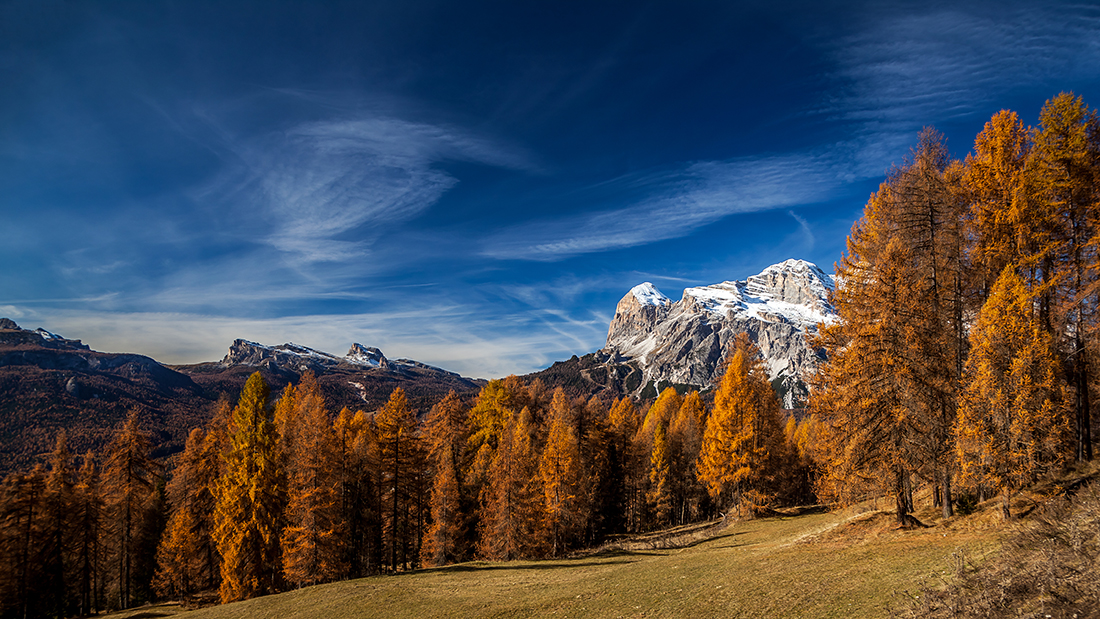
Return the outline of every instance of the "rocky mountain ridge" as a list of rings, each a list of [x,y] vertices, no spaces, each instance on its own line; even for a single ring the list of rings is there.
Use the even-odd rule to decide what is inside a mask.
[[[729,342],[739,333],[745,332],[760,348],[770,379],[784,398],[784,407],[793,408],[807,396],[805,381],[823,357],[810,346],[809,337],[822,325],[836,320],[836,313],[828,298],[835,287],[834,279],[813,263],[792,259],[766,268],[760,273],[741,280],[685,289],[680,301],[672,301],[648,281],[634,287],[618,303],[600,357],[611,363],[634,365],[643,373],[638,393],[650,386],[673,384],[710,387],[718,383]]]
[[[293,343],[271,346],[236,339],[222,360],[189,365],[168,366],[140,354],[99,352],[80,342],[42,330],[25,330],[10,319],[0,318],[0,474],[15,467],[24,469],[48,454],[60,429],[68,431],[70,447],[77,452],[101,448],[132,409],[140,411],[143,429],[151,434],[158,456],[179,451],[190,429],[205,424],[220,396],[234,402],[249,375],[259,370],[276,395],[288,382],[298,382],[305,371],[314,372],[332,412],[345,408],[370,412],[383,406],[396,386],[404,389],[411,407],[422,414],[452,390],[470,398],[485,383],[408,359],[387,359],[380,349],[354,344],[344,358]]]

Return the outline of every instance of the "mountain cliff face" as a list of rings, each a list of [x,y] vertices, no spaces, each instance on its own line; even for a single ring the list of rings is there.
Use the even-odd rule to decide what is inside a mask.
[[[738,333],[746,332],[761,350],[770,379],[783,396],[785,407],[794,408],[807,394],[804,379],[813,372],[822,356],[809,345],[808,336],[815,332],[818,324],[834,321],[837,316],[827,297],[834,288],[833,278],[814,264],[800,260],[787,260],[747,279],[685,289],[681,300],[673,302],[649,282],[636,286],[618,303],[602,354],[615,362],[635,365],[642,373],[640,392],[650,385],[659,388],[671,383],[710,388],[719,381],[728,346]]]

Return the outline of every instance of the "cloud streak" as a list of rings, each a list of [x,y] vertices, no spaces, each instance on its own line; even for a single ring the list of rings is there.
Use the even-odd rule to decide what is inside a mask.
[[[832,77],[844,84],[819,111],[827,116],[860,124],[866,140],[872,142],[864,153],[864,159],[880,160],[882,149],[873,146],[885,142],[892,150],[900,140],[911,141],[911,133],[921,125],[985,112],[983,105],[999,99],[1015,88],[1050,82],[1055,75],[1063,82],[1093,75],[1100,58],[1100,8],[1083,5],[1062,5],[1015,8],[1008,4],[982,15],[962,9],[907,15],[889,14],[862,28],[858,34],[838,41],[829,51],[839,68]]]
[[[390,226],[413,219],[439,200],[459,180],[437,167],[441,162],[458,161],[511,169],[532,170],[536,166],[519,151],[459,129],[380,116],[307,122],[282,131],[228,144],[243,166],[231,179],[225,179],[211,193],[220,193],[226,202],[243,202],[244,208],[261,216],[268,226],[264,242],[304,263],[345,261],[362,258],[369,250],[370,243]]]
[[[482,253],[493,258],[544,261],[555,261],[582,254],[627,248],[683,236],[732,214],[757,212],[818,202],[828,199],[838,182],[839,162],[834,156],[793,154],[759,159],[743,159],[719,162],[709,161],[694,163],[673,174],[660,174],[656,181],[658,188],[652,196],[629,206],[548,221],[534,222],[510,228],[488,239]],[[646,178],[644,183],[653,183],[655,178]]]
[[[271,345],[291,341],[342,356],[353,342],[379,347],[389,358],[411,358],[469,376],[489,378],[534,371],[573,354],[584,354],[601,345],[604,326],[542,312],[518,312],[494,317],[467,307],[444,304],[413,310],[379,313],[300,315],[264,319],[218,316],[188,313],[102,312],[79,310],[51,310],[47,316],[32,309],[7,306],[5,312],[18,319],[24,328],[42,327],[67,337],[80,338],[94,349],[145,354],[164,363],[179,364],[221,360],[234,338],[243,338]],[[415,333],[409,331],[409,324],[419,325]]]

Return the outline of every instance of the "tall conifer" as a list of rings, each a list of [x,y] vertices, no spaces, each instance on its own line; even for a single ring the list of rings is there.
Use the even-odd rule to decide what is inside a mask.
[[[223,602],[245,599],[275,591],[279,581],[279,524],[282,518],[283,501],[279,488],[280,475],[275,429],[268,412],[269,387],[257,371],[250,376],[233,411],[223,471],[216,486],[215,539],[222,561],[220,593]]]

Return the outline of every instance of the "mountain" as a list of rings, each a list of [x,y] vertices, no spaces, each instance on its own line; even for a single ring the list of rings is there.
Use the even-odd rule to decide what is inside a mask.
[[[101,448],[132,409],[152,412],[142,417],[143,425],[161,454],[181,449],[187,430],[204,423],[215,399],[189,377],[142,355],[105,353],[92,350],[78,340],[71,340],[41,329],[25,330],[9,319],[0,319],[0,472],[16,468],[25,469],[51,451],[60,428],[67,430],[69,447],[75,453]]]
[[[452,390],[472,399],[483,383],[409,359],[387,359],[380,350],[355,343],[343,358],[294,343],[269,346],[243,340],[234,341],[222,361],[169,367],[143,355],[99,352],[80,342],[42,330],[25,330],[9,319],[0,317],[0,473],[14,469],[27,470],[53,450],[58,430],[66,429],[70,448],[75,454],[104,447],[132,409],[140,410],[142,428],[151,435],[156,455],[167,455],[181,450],[189,430],[205,424],[220,396],[235,401],[249,375],[258,370],[276,393],[291,381],[297,383],[306,370],[314,372],[333,413],[346,406],[352,410],[374,411],[382,406],[396,386],[405,389],[411,408],[423,413]]]
[[[376,410],[386,402],[394,388],[402,387],[406,392],[411,407],[424,412],[453,389],[459,394],[479,390],[485,381],[466,378],[452,372],[409,359],[388,359],[379,349],[355,343],[343,357],[293,343],[270,346],[239,339],[233,342],[224,358],[219,362],[171,366],[212,392],[239,393],[249,375],[258,370],[273,389],[280,389],[289,382],[297,383],[307,370],[316,375],[330,407],[335,411],[345,406],[352,410]]]
[[[647,399],[669,385],[706,389],[719,382],[728,346],[737,333],[746,332],[761,350],[770,380],[783,399],[785,408],[795,408],[808,395],[805,380],[824,357],[810,345],[808,337],[816,332],[818,323],[831,323],[837,317],[828,297],[835,287],[833,278],[814,264],[803,260],[786,260],[745,279],[685,289],[680,300],[674,302],[648,281],[635,286],[618,302],[603,350],[559,363],[535,375],[551,385],[563,385],[579,393],[594,393],[605,390],[617,395],[631,394]]]

